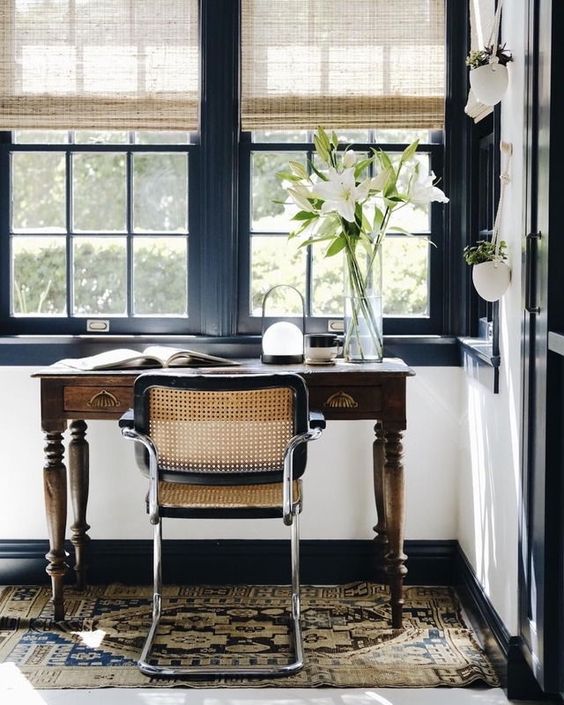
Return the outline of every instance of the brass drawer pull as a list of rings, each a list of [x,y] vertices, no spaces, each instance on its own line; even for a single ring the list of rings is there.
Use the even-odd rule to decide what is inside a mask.
[[[343,391],[340,391],[333,394],[325,401],[324,406],[335,408],[358,408],[358,403],[352,396],[348,394]]]
[[[119,407],[121,404],[120,400],[113,394],[106,390],[102,390],[96,394],[87,402],[87,406],[91,408],[112,408]]]

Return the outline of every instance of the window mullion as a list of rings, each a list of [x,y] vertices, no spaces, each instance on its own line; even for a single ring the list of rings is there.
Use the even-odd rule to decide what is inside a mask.
[[[4,332],[3,328],[10,315],[11,263],[11,229],[10,216],[11,212],[10,201],[10,133],[0,133],[0,333]]]
[[[66,214],[66,278],[67,282],[66,291],[67,316],[71,318],[74,312],[73,308],[74,296],[74,245],[73,222],[73,162],[72,151],[67,148],[65,152],[66,178],[65,182]]]
[[[133,176],[133,153],[128,149],[126,156],[126,227],[127,231],[126,238],[126,255],[127,277],[127,288],[126,292],[127,312],[128,316],[132,316],[134,311],[133,308],[133,244],[132,240],[133,236],[133,186],[132,182]]]
[[[207,335],[228,335],[236,333],[237,267],[237,236],[239,109],[238,75],[239,53],[239,0],[204,0],[200,5],[201,41],[201,138],[200,173],[202,211],[200,221],[198,250],[201,257],[201,332]]]

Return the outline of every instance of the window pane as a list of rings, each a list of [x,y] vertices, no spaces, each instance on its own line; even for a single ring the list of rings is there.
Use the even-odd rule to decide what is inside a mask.
[[[429,290],[428,286],[429,268],[429,252],[430,246],[428,238],[419,238],[403,236],[386,237],[383,252],[383,302],[384,314],[388,316],[422,316],[429,315]]]
[[[368,129],[364,130],[347,130],[339,129],[335,131],[338,137],[340,144],[359,143],[370,143],[370,132]]]
[[[77,144],[127,144],[129,141],[129,133],[125,131],[102,131],[80,130],[74,132],[74,142]]]
[[[124,232],[126,227],[126,159],[124,154],[114,153],[78,153],[73,155],[73,218],[75,231],[90,232]]]
[[[344,290],[343,255],[339,254],[331,257],[325,257],[325,252],[328,244],[312,247],[312,315],[327,316],[337,316],[342,317],[344,312]]]
[[[51,131],[29,130],[18,130],[13,132],[13,139],[15,143],[22,144],[64,144],[68,143],[68,132],[56,130]]]
[[[187,312],[187,240],[183,237],[160,238],[146,237],[136,237],[133,242],[134,312],[139,315],[175,315],[184,316]]]
[[[135,136],[135,142],[138,144],[186,144],[190,142],[190,133],[176,131],[164,132],[142,131],[134,132]]]
[[[73,309],[75,314],[124,314],[126,310],[126,238],[90,237],[76,237],[73,242],[74,264],[74,304]]]
[[[134,197],[133,206],[134,230],[138,232],[187,232],[188,163],[186,154],[171,154],[152,153],[148,154],[134,154],[133,159],[133,168],[134,176],[133,193]]]
[[[58,152],[14,152],[12,156],[12,227],[14,232],[36,231],[53,232],[66,231],[65,200],[65,154]]]
[[[306,155],[301,152],[286,152],[282,153],[264,152],[254,152],[252,156],[251,164],[252,174],[252,230],[256,232],[288,232],[297,225],[290,219],[298,211],[297,207],[289,202],[285,204],[288,199],[287,194],[276,175],[278,171],[288,170],[288,160],[300,161],[306,166]]]
[[[66,256],[65,237],[21,237],[17,236],[12,239],[12,261],[13,283],[12,292],[13,302],[12,307],[14,315],[61,315],[66,313]]]
[[[253,236],[251,244],[251,315],[260,316],[264,296],[271,287],[280,284],[286,284],[296,287],[304,296],[306,265],[306,253],[305,248],[299,249],[296,240],[289,240],[285,237],[267,236]],[[301,314],[298,297],[295,293],[281,289],[270,296],[267,302],[267,308],[266,315],[278,315]]]
[[[431,133],[427,130],[380,129],[373,131],[373,141],[377,143],[400,144],[409,144],[419,139],[422,144],[431,142]]]
[[[304,143],[309,141],[307,131],[294,131],[273,130],[269,131],[252,131],[252,141],[258,143]]]

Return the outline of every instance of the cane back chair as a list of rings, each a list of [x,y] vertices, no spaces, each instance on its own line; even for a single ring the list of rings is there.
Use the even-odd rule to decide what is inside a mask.
[[[149,480],[147,509],[154,528],[153,551],[153,598],[152,623],[138,663],[141,672],[153,676],[267,676],[291,674],[303,667],[304,659],[300,622],[299,539],[299,516],[302,506],[301,478],[306,466],[306,443],[318,438],[326,423],[319,412],[309,412],[307,391],[304,381],[296,374],[244,374],[189,375],[161,373],[144,373],[136,379],[134,390],[134,408],[120,419],[123,437],[135,441],[138,464]],[[281,518],[291,529],[291,556],[292,594],[290,611],[293,642],[293,661],[277,666],[205,666],[199,665],[161,666],[151,662],[151,652],[161,616],[162,597],[161,550],[163,517],[206,518]]]

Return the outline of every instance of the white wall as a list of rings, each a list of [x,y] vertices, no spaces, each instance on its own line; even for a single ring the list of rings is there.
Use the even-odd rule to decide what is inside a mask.
[[[408,379],[408,431],[405,436],[405,457],[407,488],[407,510],[406,537],[416,539],[456,539],[457,471],[459,460],[459,395],[461,370],[457,368],[418,368],[416,377]],[[310,446],[310,460],[304,480],[305,503],[302,524],[302,537],[320,539],[371,539],[375,516],[372,483],[372,455],[373,423],[366,422],[330,422],[321,440]],[[0,497],[11,497],[0,514],[0,539],[36,539],[46,537],[42,482],[43,443],[39,415],[39,381],[29,378],[34,369],[21,367],[0,368],[0,427],[2,431],[2,470],[0,474]],[[91,483],[88,518],[92,538],[149,538],[150,532],[144,508],[145,481],[133,464],[131,444],[122,439],[115,423],[91,422],[87,436],[91,443]],[[214,538],[278,538],[286,535],[284,528],[276,521],[253,522],[231,521],[218,524],[201,520],[192,522],[170,520],[164,534],[169,537]]]
[[[517,633],[517,575],[521,400],[521,250],[523,202],[523,162],[525,4],[523,0],[504,4],[503,40],[513,52],[514,60],[510,67],[510,87],[502,103],[502,140],[513,144],[511,183],[508,187],[503,211],[502,236],[511,248],[512,283],[501,304],[501,388],[498,397],[492,394],[487,372],[469,365],[466,371],[462,394],[462,448],[459,481],[458,538],[494,606],[512,634]]]

